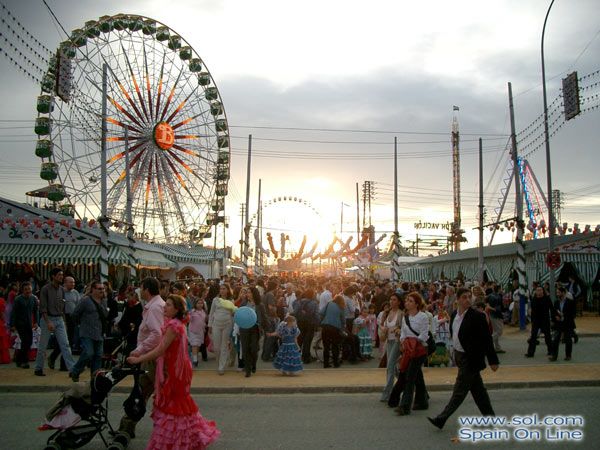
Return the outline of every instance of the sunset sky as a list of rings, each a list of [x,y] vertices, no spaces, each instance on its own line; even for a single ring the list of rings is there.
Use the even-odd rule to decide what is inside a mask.
[[[253,134],[251,213],[255,213],[259,177],[264,201],[286,196],[303,198],[310,206],[280,202],[265,209],[264,226],[277,236],[282,231],[290,234],[292,247],[298,247],[303,234],[308,234],[308,247],[317,239],[324,245],[335,229],[339,234],[342,203],[344,207],[343,239],[356,229],[355,182],[375,181],[372,221],[378,234],[393,231],[393,141],[398,137],[400,234],[405,245],[416,237],[415,222],[452,222],[452,168],[450,135],[454,104],[458,107],[461,141],[462,226],[467,232],[468,246],[477,246],[478,163],[477,159],[478,137],[484,139],[484,200],[488,221],[494,220],[509,157],[507,145],[510,132],[507,82],[512,82],[518,133],[530,126],[540,131],[542,105],[540,42],[543,20],[550,1],[402,1],[305,0],[301,2],[224,0],[132,1],[46,0],[66,30],[78,29],[88,20],[119,13],[138,14],[156,19],[182,35],[203,59],[218,86],[228,116],[232,141],[232,170],[226,213],[231,219],[226,242],[237,250],[240,231],[240,203],[245,201],[247,135]],[[2,74],[0,120],[0,195],[25,202],[25,192],[42,186],[32,124],[39,87],[24,76],[2,53],[0,68]],[[596,225],[600,222],[600,194],[598,154],[600,111],[597,107],[564,124],[551,139],[553,187],[565,193],[562,222]],[[599,105],[600,3],[596,0],[556,1],[546,27],[546,66],[549,103],[558,96],[562,78],[575,69],[580,76],[591,75],[589,94],[597,96],[587,106]],[[28,31],[52,50],[65,37],[41,1],[2,1]],[[544,147],[535,144],[523,150],[545,192],[546,188],[546,161]],[[514,195],[510,196],[504,218],[514,215]],[[511,233],[503,233],[496,242],[511,240]],[[425,234],[445,236],[446,232],[432,231]]]

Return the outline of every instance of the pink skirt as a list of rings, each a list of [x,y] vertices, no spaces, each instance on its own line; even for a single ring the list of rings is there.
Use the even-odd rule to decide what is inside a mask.
[[[155,408],[152,413],[152,417],[154,424],[152,434],[146,450],[201,450],[206,448],[220,436],[220,431],[217,429],[214,421],[208,421],[203,418],[199,412],[185,416],[176,416],[165,413]]]

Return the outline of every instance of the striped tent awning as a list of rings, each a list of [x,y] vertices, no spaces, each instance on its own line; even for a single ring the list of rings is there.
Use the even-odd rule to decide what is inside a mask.
[[[6,243],[0,245],[0,262],[23,263],[27,263],[34,264],[38,263],[59,264],[95,264],[99,262],[100,254],[100,246],[94,245],[39,244],[24,244]],[[123,265],[127,264],[127,257],[118,246],[111,246],[108,255],[109,263],[115,265]]]
[[[135,249],[134,255],[138,262],[139,267],[151,269],[162,269],[164,270],[177,267],[176,263],[166,258],[165,254],[139,249]]]

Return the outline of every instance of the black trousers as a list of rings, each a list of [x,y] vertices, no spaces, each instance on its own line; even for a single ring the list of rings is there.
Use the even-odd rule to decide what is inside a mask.
[[[559,347],[562,339],[564,336],[565,346],[565,356],[570,358],[572,354],[573,340],[572,342],[573,330],[560,328],[555,330],[553,334],[553,347],[552,356],[556,358],[558,357]]]
[[[329,366],[331,356],[332,357],[334,365],[337,366],[339,365],[340,350],[340,340],[339,329],[333,326],[329,325],[323,325],[322,330],[323,354],[324,366]]]
[[[248,329],[240,329],[240,340],[242,352],[242,357],[244,361],[243,368],[245,369],[245,373],[251,373],[252,370],[256,371],[256,365],[258,357],[260,333],[257,325]]]
[[[298,338],[302,353],[302,361],[305,363],[310,363],[312,358],[310,353],[311,347],[315,332],[315,326],[309,322],[303,321],[298,321],[298,327],[300,331],[300,336]]]
[[[17,328],[17,332],[21,341],[21,348],[15,352],[15,361],[18,365],[23,364],[27,364],[29,361],[28,355],[32,344],[32,330],[31,326],[27,326],[23,327],[19,326],[15,328]]]
[[[527,354],[532,356],[535,354],[536,346],[536,341],[540,330],[544,333],[544,337],[547,348],[547,353],[552,354],[552,348],[553,348],[551,336],[550,325],[549,321],[545,322],[541,322],[533,321],[531,329],[531,334],[528,347]]]
[[[423,356],[411,359],[408,367],[404,376],[405,382],[400,405],[407,412],[411,410],[413,402],[413,393],[414,395],[414,402],[416,406],[423,408],[427,407],[428,403],[428,395],[425,384],[422,369],[423,365],[427,359],[427,356]]]
[[[476,404],[482,415],[487,416],[495,416],[489,396],[481,378],[480,371],[469,368],[467,362],[465,353],[454,351],[455,360],[458,367],[458,374],[454,386],[451,398],[443,411],[437,417],[445,421],[458,409],[470,391]]]

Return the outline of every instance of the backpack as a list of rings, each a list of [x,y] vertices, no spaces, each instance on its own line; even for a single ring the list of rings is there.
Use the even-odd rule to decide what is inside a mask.
[[[294,314],[298,322],[312,322],[313,316],[310,306],[311,300],[302,298],[302,299],[297,301],[294,307]]]

